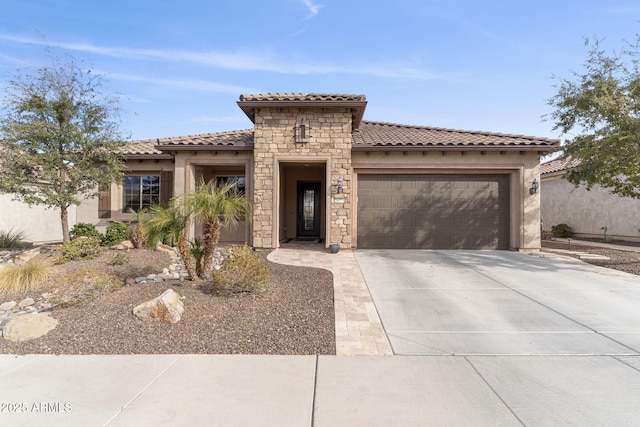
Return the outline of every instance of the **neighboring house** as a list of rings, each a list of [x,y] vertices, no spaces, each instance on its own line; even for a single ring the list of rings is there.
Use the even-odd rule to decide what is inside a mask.
[[[501,249],[528,250],[540,248],[540,212],[539,195],[528,192],[533,181],[539,179],[540,157],[557,148],[559,141],[553,139],[362,121],[367,101],[364,95],[308,94],[241,95],[238,105],[254,124],[253,129],[131,142],[125,150],[128,169],[123,185],[112,185],[111,195],[81,207],[78,212],[79,221],[105,226],[111,221],[131,218],[127,211],[166,201],[173,195],[193,190],[199,181],[234,182],[243,187],[253,206],[253,218],[233,233],[224,232],[221,242],[246,242],[258,248],[277,248],[281,243],[296,240],[314,240],[347,248]]]
[[[59,210],[54,208],[47,209],[42,205],[38,205],[28,206],[27,204],[13,200],[14,196],[11,194],[0,194],[0,230],[5,232],[10,230],[23,232],[26,241],[33,243],[38,243],[62,242],[62,230]],[[70,228],[75,224],[76,212],[76,207],[72,205],[69,209],[69,216]]]
[[[544,231],[551,231],[552,226],[564,223],[568,224],[576,237],[604,237],[604,231],[603,227],[607,227],[607,235],[614,239],[629,240],[640,240],[640,200],[611,194],[609,191],[599,186],[594,186],[591,190],[587,190],[585,186],[581,185],[577,187],[565,179],[566,171],[577,164],[577,160],[556,159],[542,164],[540,168],[541,180],[541,207],[542,227]]]

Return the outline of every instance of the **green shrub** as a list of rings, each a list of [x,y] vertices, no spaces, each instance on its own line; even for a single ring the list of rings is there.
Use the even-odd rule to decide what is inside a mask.
[[[117,252],[109,261],[108,264],[111,265],[123,265],[128,263],[129,261],[129,256],[125,253],[121,252]]]
[[[61,305],[72,305],[82,301],[93,299],[100,296],[120,289],[124,284],[122,279],[116,276],[108,274],[95,268],[86,268],[62,276],[56,279],[57,288],[46,294],[47,301]]]
[[[226,260],[219,270],[214,270],[211,276],[211,281],[208,285],[212,291],[218,294],[258,293],[267,291],[270,275],[269,269],[264,263],[261,257],[251,247],[244,245],[245,246],[228,248],[225,252],[225,256]]]
[[[39,258],[33,258],[24,264],[12,266],[8,266],[0,269],[0,294],[20,293],[34,290],[39,288],[46,283],[50,276],[51,272],[51,265],[47,262]]]
[[[59,263],[82,259],[88,259],[93,258],[101,252],[100,243],[100,239],[96,237],[86,237],[82,236],[66,242],[60,246],[60,258],[56,261]]]
[[[561,238],[570,238],[572,235],[572,230],[567,224],[563,223],[553,226],[552,227],[552,234],[554,237]]]
[[[9,249],[20,248],[21,244],[24,239],[24,232],[20,231],[15,231],[12,229],[7,230],[0,230],[0,248],[5,249]]]
[[[103,237],[102,233],[101,233],[96,229],[95,225],[88,223],[76,223],[70,231],[70,238],[71,240],[75,239],[79,237],[93,237],[98,238],[100,242]]]
[[[106,232],[101,242],[102,246],[111,246],[117,244],[126,240],[128,240],[128,235],[129,227],[125,224],[121,222],[113,222],[106,228]]]

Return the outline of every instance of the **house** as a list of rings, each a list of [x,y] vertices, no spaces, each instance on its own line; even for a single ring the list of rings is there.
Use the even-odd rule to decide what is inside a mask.
[[[534,250],[540,247],[540,205],[538,196],[528,190],[539,177],[540,156],[556,149],[559,140],[533,137],[363,121],[367,101],[364,95],[318,94],[261,94],[241,96],[237,104],[253,124],[253,129],[131,142],[125,150],[128,171],[122,185],[112,185],[111,195],[79,208],[79,222],[92,222],[103,227],[113,220],[128,219],[127,208],[137,209],[193,189],[200,180],[237,183],[252,201],[254,217],[233,232],[225,232],[220,241],[245,242],[259,248],[278,248],[282,243],[297,240],[319,241],[327,245],[337,243],[343,248],[406,248]]]
[[[640,218],[640,200],[611,194],[608,190],[596,185],[589,191],[582,185],[577,187],[565,179],[566,171],[577,164],[577,160],[557,159],[543,163],[540,168],[541,180],[541,216],[544,231],[551,231],[552,226],[564,223],[569,225],[576,237],[604,237],[606,227],[606,236],[616,239],[634,241],[640,240],[640,223],[635,219]]]

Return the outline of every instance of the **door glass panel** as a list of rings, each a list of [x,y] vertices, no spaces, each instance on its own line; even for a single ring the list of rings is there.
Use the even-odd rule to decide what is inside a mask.
[[[315,198],[314,189],[308,188],[304,190],[303,203],[303,227],[305,231],[312,231],[314,228],[314,219],[315,221],[314,213],[315,209],[314,202]]]

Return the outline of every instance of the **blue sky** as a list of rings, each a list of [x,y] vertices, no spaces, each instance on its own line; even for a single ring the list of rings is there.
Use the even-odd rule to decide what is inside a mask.
[[[307,92],[364,94],[369,99],[365,120],[552,137],[561,136],[541,117],[551,111],[545,101],[555,93],[553,76],[570,77],[570,69],[579,71],[587,53],[584,37],[604,39],[604,47],[617,48],[640,32],[640,5],[637,0],[474,1],[470,0],[270,0],[129,1],[59,0],[0,0],[0,90],[19,68],[47,65],[45,45],[56,47],[56,54],[68,54],[106,76],[107,91],[122,93],[123,128],[134,140],[251,128],[252,124],[235,104],[241,93]]]

